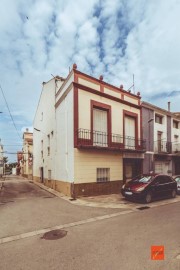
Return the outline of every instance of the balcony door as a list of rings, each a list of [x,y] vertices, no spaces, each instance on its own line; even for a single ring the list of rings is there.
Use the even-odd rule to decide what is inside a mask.
[[[135,118],[129,116],[125,116],[125,148],[130,149],[135,149]]]
[[[106,147],[108,146],[108,123],[107,116],[108,118],[108,113],[106,110],[102,110],[95,108],[93,108],[93,145],[97,146]]]
[[[158,131],[157,134],[158,150],[158,152],[163,152],[162,138],[162,132]]]

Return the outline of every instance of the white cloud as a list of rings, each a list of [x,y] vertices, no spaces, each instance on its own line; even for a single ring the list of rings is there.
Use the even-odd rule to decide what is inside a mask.
[[[174,90],[179,90],[180,81],[179,68],[180,57],[179,53],[180,39],[178,32],[180,25],[179,15],[180,11],[180,2],[176,0],[142,1],[131,0],[127,1],[119,0],[106,0],[102,1],[92,0],[87,1],[81,0],[40,0],[36,1],[32,0],[22,1],[2,0],[0,6],[0,55],[0,83],[3,89],[13,116],[17,122],[18,130],[22,135],[22,128],[27,125],[31,127],[41,90],[41,83],[50,79],[52,74],[65,77],[73,63],[77,63],[79,69],[96,77],[104,74],[104,80],[116,85],[124,84],[126,89],[132,85],[132,77],[135,73],[135,89],[141,92],[143,99],[154,102],[158,105],[166,107],[167,98],[162,99],[159,105],[159,101],[150,98],[158,93],[170,92]],[[173,111],[179,111],[179,106],[180,96],[169,97]],[[7,110],[1,94],[0,95],[0,111]],[[9,128],[11,125],[9,117],[3,115],[3,127],[6,120]],[[2,131],[4,140],[10,136],[5,137],[6,132]],[[21,118],[17,112],[21,113]]]

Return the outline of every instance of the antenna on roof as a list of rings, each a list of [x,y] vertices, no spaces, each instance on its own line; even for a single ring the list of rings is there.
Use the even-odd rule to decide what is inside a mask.
[[[133,75],[133,83],[131,87],[128,87],[130,88],[126,91],[129,91],[132,87],[133,89],[133,91],[135,95],[135,90],[134,77],[134,73]]]

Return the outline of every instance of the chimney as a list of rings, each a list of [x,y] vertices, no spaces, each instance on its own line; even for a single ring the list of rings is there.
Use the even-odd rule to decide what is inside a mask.
[[[168,102],[168,110],[170,113],[170,102]]]
[[[30,131],[28,130],[30,129],[26,128],[26,132]]]

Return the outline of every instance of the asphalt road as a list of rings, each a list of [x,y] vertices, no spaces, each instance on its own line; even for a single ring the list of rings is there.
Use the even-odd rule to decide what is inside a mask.
[[[180,234],[179,230],[180,218],[180,202],[143,210],[137,210],[126,214],[116,209],[105,209],[77,206],[69,203],[51,195],[30,183],[26,184],[32,185],[34,191],[15,197],[13,202],[0,205],[0,232],[2,228],[4,232],[7,236],[11,229],[11,233],[18,233],[36,228],[43,228],[51,225],[56,225],[69,222],[87,219],[91,217],[102,216],[108,214],[119,213],[119,216],[111,217],[84,223],[65,228],[67,235],[62,238],[54,240],[46,240],[40,235],[30,237],[16,241],[0,244],[0,269],[3,270],[30,270],[37,270],[41,269],[46,270],[57,269],[68,270],[75,269],[79,270],[83,269],[92,270],[120,270],[141,270],[145,269],[170,270],[180,270],[180,259],[176,259],[180,251]],[[164,245],[165,260],[151,260],[151,245],[155,246]],[[9,231],[2,226],[4,221],[9,228]],[[12,222],[16,215],[13,211],[17,211],[17,215],[16,222]],[[4,220],[5,215],[7,217],[8,212],[8,220]],[[18,232],[16,226],[21,226]],[[29,223],[29,227],[24,222]],[[6,236],[1,233],[1,237]],[[45,199],[44,197],[51,197]]]

